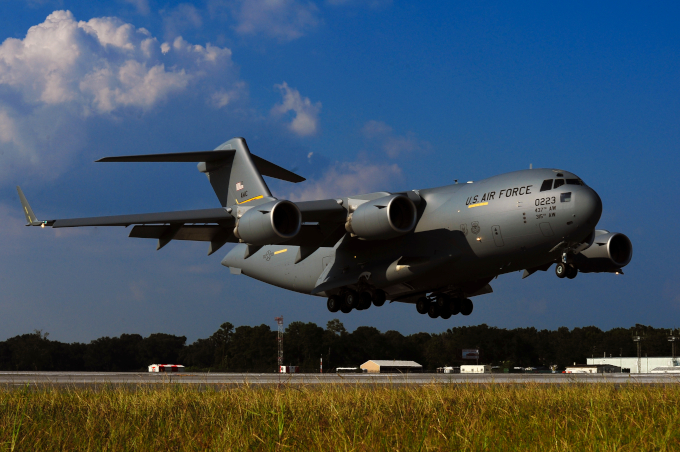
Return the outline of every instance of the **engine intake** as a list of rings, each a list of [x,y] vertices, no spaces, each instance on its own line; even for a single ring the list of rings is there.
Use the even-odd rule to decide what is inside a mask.
[[[592,244],[577,256],[577,265],[579,270],[584,273],[593,272],[614,272],[618,271],[632,260],[632,244],[628,237],[621,233],[610,233],[606,231],[597,231],[601,234],[596,234]]]
[[[292,202],[285,200],[279,200],[253,207],[244,213],[238,221],[234,230],[236,237],[247,243],[255,245],[266,245],[279,244],[295,237],[301,229],[302,217],[299,208]]]
[[[396,194],[372,200],[362,204],[349,216],[345,227],[347,231],[364,240],[384,240],[394,238],[408,233],[415,227],[417,220],[417,212],[414,203],[404,195]]]

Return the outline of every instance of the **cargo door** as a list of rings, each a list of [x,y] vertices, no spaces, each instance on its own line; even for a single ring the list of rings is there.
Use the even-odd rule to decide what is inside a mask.
[[[504,242],[502,236],[501,229],[499,225],[496,225],[492,226],[492,233],[494,241],[496,245],[496,246],[500,247],[504,246]]]

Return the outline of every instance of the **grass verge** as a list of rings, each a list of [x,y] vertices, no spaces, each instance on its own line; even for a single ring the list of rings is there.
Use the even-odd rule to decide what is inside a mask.
[[[611,384],[521,385],[463,385],[379,386],[323,385],[276,387],[215,387],[200,389],[184,385],[82,388],[38,387],[0,390],[0,450],[319,450],[394,451],[473,450],[680,450],[680,385],[616,385]]]

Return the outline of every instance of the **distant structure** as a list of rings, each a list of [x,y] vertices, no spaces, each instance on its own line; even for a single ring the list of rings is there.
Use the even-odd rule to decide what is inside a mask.
[[[668,374],[666,373],[676,374],[680,374],[680,366],[670,367],[666,366],[668,367],[658,367],[651,370],[651,373],[661,373]]]
[[[283,331],[284,333],[283,324],[283,317],[282,316],[278,317],[275,317],[278,327],[278,334],[277,338],[278,342],[278,366],[279,372],[282,372],[283,360]]]
[[[635,336],[633,336],[633,341],[636,342],[637,348],[637,365],[638,373],[640,373],[640,369],[642,368],[641,359],[641,342],[644,340],[644,336],[641,336],[637,335],[637,330]]]
[[[490,365],[460,365],[460,374],[477,374],[482,373],[484,374],[493,372]]]
[[[672,358],[675,358],[675,342],[679,339],[680,339],[679,337],[675,336],[674,331],[671,331],[670,335],[668,337],[668,341],[671,342],[672,348]]]
[[[359,366],[363,371],[369,373],[399,373],[422,372],[422,365],[412,361],[384,360],[370,360]]]
[[[622,369],[618,366],[616,366],[609,364],[578,364],[566,367],[565,373],[620,373]]]
[[[613,357],[587,358],[587,365],[603,365],[608,364],[621,368],[620,372],[630,372],[631,374],[642,373],[651,373],[652,370],[658,367],[673,367],[680,371],[680,358],[674,358],[668,356],[664,357]]]
[[[152,373],[176,373],[184,371],[184,365],[164,364],[153,364],[148,367],[148,371]]]

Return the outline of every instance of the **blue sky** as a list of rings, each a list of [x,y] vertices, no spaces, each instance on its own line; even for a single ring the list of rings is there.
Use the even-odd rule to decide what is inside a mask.
[[[207,150],[235,136],[245,136],[253,152],[308,177],[303,185],[269,181],[276,195],[298,201],[372,191],[424,188],[486,177],[529,167],[557,167],[573,171],[600,193],[605,207],[599,227],[628,234],[634,244],[634,257],[623,276],[590,274],[559,281],[551,270],[521,281],[521,274],[503,275],[492,283],[495,293],[477,298],[472,316],[433,320],[417,314],[413,305],[392,304],[339,317],[350,330],[362,324],[409,333],[442,331],[452,326],[485,323],[496,326],[550,328],[595,325],[605,329],[642,323],[662,327],[679,327],[680,283],[676,274],[679,177],[675,174],[680,140],[680,37],[676,22],[680,8],[674,3],[575,2],[554,6],[538,2],[480,2],[474,3],[335,0],[207,0],[190,3],[129,0],[102,2],[0,0],[0,340],[40,328],[61,341],[87,341],[107,334],[164,332],[185,335],[191,340],[211,334],[223,322],[275,325],[274,316],[323,324],[332,318],[323,299],[291,293],[233,274],[219,264],[228,247],[209,257],[204,243],[173,242],[156,253],[154,240],[129,239],[124,228],[61,230],[25,228],[14,186],[21,185],[39,218],[47,219],[216,207],[218,202],[204,176],[191,164],[94,164],[95,159],[110,155]]]

